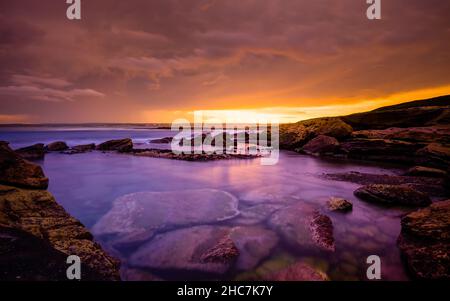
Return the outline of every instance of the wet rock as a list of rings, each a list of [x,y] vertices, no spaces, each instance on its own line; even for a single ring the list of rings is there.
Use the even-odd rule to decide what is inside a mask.
[[[418,191],[406,185],[397,185],[375,184],[371,184],[359,188],[355,190],[354,194],[361,199],[366,201],[390,205],[420,206],[425,206],[430,205],[431,201],[428,195],[424,193]]]
[[[150,140],[150,143],[159,144],[168,144],[172,143],[173,137],[165,137],[163,138]]]
[[[416,166],[411,168],[407,171],[406,175],[411,176],[427,177],[444,178],[446,177],[447,173],[446,171],[439,169],[421,166]]]
[[[40,143],[26,147],[17,149],[14,151],[18,154],[23,158],[27,160],[38,160],[43,159],[45,155],[45,151],[44,144]]]
[[[130,152],[133,148],[133,143],[131,139],[130,138],[126,138],[124,139],[110,140],[102,143],[97,146],[96,148],[97,150],[106,151],[107,151]]]
[[[416,151],[416,163],[420,165],[424,165],[433,167],[438,168],[443,168],[450,166],[450,147],[440,144],[436,143],[432,143]]]
[[[239,251],[239,255],[235,267],[238,270],[249,270],[254,268],[264,259],[270,255],[273,249],[278,244],[278,237],[274,232],[257,226],[252,226],[250,227],[236,227],[231,230],[230,237]]]
[[[208,189],[199,189],[197,190],[171,191],[169,192],[142,192],[130,194],[120,197],[114,201],[113,208],[105,215],[101,218],[93,228],[93,233],[99,236],[104,235],[114,235],[114,239],[110,241],[114,246],[119,248],[123,246],[132,245],[150,239],[156,232],[165,231],[175,228],[222,221],[233,218],[239,213],[238,209],[238,200],[232,195],[223,191]]]
[[[96,272],[97,280],[119,280],[118,267],[118,261],[106,254],[97,243],[94,242],[92,236],[84,226],[77,220],[72,217],[58,204],[50,193],[44,190],[29,190],[8,186],[0,185],[0,227],[5,227],[9,229],[16,229],[34,237],[39,240],[41,245],[47,245],[49,249],[53,250],[48,256],[52,257],[55,252],[61,253],[66,257],[69,255],[79,255],[84,265]],[[15,241],[10,241],[10,247],[15,247]],[[30,249],[29,253],[40,252],[39,250]],[[53,279],[54,275],[47,275],[47,279]],[[42,260],[38,256],[35,260]],[[63,279],[66,279],[65,274]]]
[[[302,262],[298,262],[282,270],[272,274],[266,277],[266,280],[273,281],[327,281],[328,279],[327,275],[324,273],[315,269],[308,265]]]
[[[304,152],[311,155],[321,155],[334,154],[339,152],[339,143],[337,139],[335,138],[323,135],[319,135],[311,140],[302,148],[303,152]]]
[[[45,146],[45,149],[48,151],[63,151],[68,149],[69,148],[65,142],[61,141],[55,141],[57,142],[53,142]]]
[[[327,206],[330,211],[338,211],[347,212],[352,210],[353,206],[354,205],[350,202],[342,198],[333,197],[332,196],[328,202],[327,201]]]
[[[280,132],[279,143],[282,148],[295,149],[301,147],[314,137],[322,135],[333,137],[337,139],[342,139],[350,136],[353,130],[351,126],[347,124],[338,117],[327,117],[325,118],[318,118],[299,122],[292,124],[284,124],[280,126]]]
[[[153,269],[159,271],[169,270],[186,271],[213,274],[224,274],[231,268],[238,255],[238,251],[229,237],[230,232],[229,228],[222,227],[202,226],[195,226],[197,227],[186,228],[157,235],[150,241],[139,248],[130,258],[130,264],[136,267],[142,268]]]
[[[316,221],[316,211],[314,207],[303,202],[299,202],[297,203],[283,208],[273,213],[268,221],[268,226],[278,232],[285,242],[295,248],[301,250],[313,250],[318,248],[323,250],[330,251],[334,249],[330,239],[332,235],[331,229],[325,220],[326,218],[319,217]]]
[[[407,266],[409,270],[415,278],[428,279],[450,279],[450,200],[435,203],[426,208],[413,212],[402,218],[401,224],[402,228],[401,233],[398,239],[398,245],[406,261]]]
[[[26,160],[16,153],[9,147],[7,142],[0,142],[0,183],[22,187],[38,189],[46,189],[48,185],[48,178],[45,177],[41,167]]]
[[[409,176],[402,176],[383,174],[373,174],[356,172],[352,171],[353,172],[330,174],[323,175],[325,179],[337,181],[345,181],[357,183],[362,185],[377,184],[399,185],[404,184],[418,191],[429,194],[431,196],[443,196],[447,195],[445,188],[445,182],[443,179],[427,177]]]
[[[259,158],[262,156],[258,155],[231,153],[232,154],[224,153],[220,154],[212,153],[188,153],[176,154],[170,150],[158,149],[132,149],[132,154],[136,156],[169,159],[173,160],[192,161],[212,161],[219,160],[242,159],[252,159]]]
[[[320,212],[315,212],[310,223],[310,229],[312,234],[312,238],[316,243],[319,246],[326,250],[335,252],[335,246],[333,232],[333,225],[331,220],[328,216],[318,213]]]

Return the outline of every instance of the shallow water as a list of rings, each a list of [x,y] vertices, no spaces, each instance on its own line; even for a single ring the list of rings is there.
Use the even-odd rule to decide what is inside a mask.
[[[366,280],[366,258],[370,255],[378,255],[382,260],[382,280],[407,280],[396,243],[400,228],[400,217],[405,211],[399,208],[385,208],[363,202],[352,195],[358,184],[325,180],[319,177],[324,173],[355,171],[372,173],[393,174],[400,171],[393,168],[381,168],[374,165],[333,160],[324,160],[289,152],[281,151],[279,163],[273,166],[262,166],[258,159],[203,162],[190,162],[132,156],[121,154],[96,152],[71,155],[49,153],[41,163],[50,181],[49,189],[64,208],[90,228],[106,213],[112,208],[113,201],[119,197],[131,193],[143,191],[182,191],[188,189],[210,188],[229,192],[238,198],[240,211],[244,211],[255,204],[274,203],[286,205],[290,202],[299,202],[310,205],[330,216],[333,222],[336,251],[332,253],[316,250],[304,250],[294,247],[281,238],[275,249],[254,268],[247,271],[234,271],[222,277],[229,279],[251,279],[271,272],[274,268],[286,266],[295,261],[304,261],[327,273],[332,280]],[[170,131],[140,131],[127,130],[128,137],[113,131],[106,131],[101,135],[94,131],[94,138],[89,137],[89,131],[77,132],[77,137],[71,140],[67,133],[56,132],[43,134],[47,139],[40,135],[27,134],[26,138],[17,133],[5,135],[1,132],[0,139],[5,140],[11,139],[14,147],[40,142],[64,140],[71,144],[94,142],[105,137],[119,138],[130,137],[143,139],[169,136]],[[353,211],[347,214],[326,212],[325,204],[330,196],[343,197],[353,202]],[[227,226],[250,224],[269,229],[266,219],[255,223],[243,215],[220,223]],[[169,273],[168,278],[194,279],[197,275],[186,273]],[[134,250],[118,254],[125,263]],[[100,243],[109,248],[108,239],[101,239]]]

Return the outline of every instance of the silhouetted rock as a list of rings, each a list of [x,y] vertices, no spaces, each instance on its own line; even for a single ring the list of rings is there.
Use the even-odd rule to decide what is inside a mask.
[[[45,151],[44,144],[40,143],[26,147],[17,149],[14,151],[17,153],[23,158],[27,160],[39,160],[44,158],[45,156]]]
[[[97,150],[106,151],[131,152],[133,148],[133,143],[131,139],[130,138],[126,138],[124,139],[110,140],[102,143],[97,146],[96,148]]]
[[[327,281],[328,279],[327,275],[321,271],[317,270],[306,264],[302,262],[299,262],[277,272],[267,276],[265,280],[272,281]]]
[[[418,191],[406,185],[396,185],[376,184],[372,184],[361,187],[355,190],[354,194],[361,199],[366,201],[390,205],[420,206],[425,206],[430,205],[431,201],[428,195],[424,193]]]
[[[407,171],[406,175],[410,176],[429,177],[440,178],[444,178],[447,176],[447,172],[443,170],[439,169],[421,166],[416,166],[411,168]]]
[[[61,141],[56,141],[51,143],[44,147],[48,151],[63,151],[68,149],[69,148],[65,142]]]
[[[94,143],[90,143],[92,144],[79,145],[72,147],[73,150],[81,152],[86,152],[90,151],[95,150],[96,146]]]
[[[435,203],[426,208],[413,212],[402,218],[401,224],[402,228],[401,233],[398,239],[398,245],[406,261],[407,266],[409,270],[415,278],[428,279],[450,279],[450,200]]]
[[[163,138],[150,140],[150,143],[159,144],[170,144],[172,142],[173,138],[174,137],[165,137]]]
[[[0,183],[22,187],[38,189],[46,189],[48,185],[48,178],[45,177],[41,167],[26,160],[16,153],[9,147],[7,142],[0,142]]]
[[[329,201],[327,203],[327,208],[331,211],[338,211],[347,212],[352,210],[353,206],[354,205],[350,202],[342,198],[332,197],[331,197]]]
[[[308,142],[302,149],[305,153],[313,155],[320,155],[335,154],[339,152],[339,143],[337,139],[335,138],[323,135],[319,135]]]

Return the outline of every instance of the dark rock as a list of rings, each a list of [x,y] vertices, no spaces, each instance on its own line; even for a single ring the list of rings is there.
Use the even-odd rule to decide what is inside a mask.
[[[286,268],[267,276],[265,280],[272,281],[327,281],[328,279],[327,275],[321,272],[302,262],[298,262]]]
[[[0,183],[22,187],[38,189],[46,189],[48,185],[48,178],[45,177],[41,167],[26,160],[9,148],[8,143],[6,142],[0,142]]]
[[[163,138],[150,140],[150,143],[159,144],[168,144],[172,143],[173,137],[165,137]]]
[[[406,185],[397,185],[375,184],[371,184],[359,188],[355,190],[354,194],[361,199],[366,201],[384,204],[393,205],[418,206],[425,206],[430,205],[431,201],[428,195],[424,193],[418,191]]]
[[[450,127],[447,125],[441,125],[439,126],[422,127],[400,128],[390,128],[382,130],[368,130],[356,131],[352,133],[352,137],[356,138],[375,139],[400,140],[409,142],[430,143],[434,142],[445,143],[450,143]]]
[[[440,144],[436,143],[432,143],[416,151],[416,163],[420,165],[424,165],[433,167],[438,168],[445,168],[450,166],[450,147]]]
[[[401,233],[398,239],[398,245],[406,261],[407,266],[412,275],[421,279],[450,279],[450,200],[435,203],[426,208],[413,212],[402,218],[401,224],[402,228]]]
[[[327,206],[330,211],[338,211],[347,212],[352,210],[353,206],[354,205],[350,202],[342,198],[333,197],[332,196],[328,202],[327,201]]]
[[[410,176],[429,177],[440,178],[444,178],[447,176],[447,172],[443,170],[434,168],[420,166],[416,166],[411,168],[407,171],[406,175]]]
[[[19,249],[25,253],[24,247],[30,237],[34,237],[29,243],[28,254],[37,261],[42,261],[42,255],[50,259],[49,265],[53,265],[51,260],[58,261],[63,258],[62,264],[55,264],[56,270],[63,264],[67,269],[66,258],[70,255],[78,255],[84,266],[92,270],[96,275],[95,280],[119,280],[118,266],[118,261],[106,254],[97,243],[93,242],[93,237],[81,223],[72,217],[58,204],[50,193],[44,190],[29,190],[8,186],[0,185],[0,226],[4,235],[0,235],[4,239],[7,232],[11,230],[21,239],[17,240],[11,239],[7,245],[7,249]],[[21,268],[22,258],[15,257],[14,261],[16,268],[11,269],[10,274],[18,274],[22,277],[34,277]],[[36,275],[42,275],[43,280],[53,279],[61,274],[46,274],[53,272],[51,266],[49,270],[38,271]],[[7,251],[0,254],[0,262],[9,256]],[[60,280],[67,279],[64,273]],[[35,263],[32,267],[37,267]]]
[[[90,143],[92,144],[78,145],[71,148],[74,150],[80,152],[86,152],[90,151],[95,150],[96,146],[94,143]]]
[[[130,152],[133,148],[133,143],[131,139],[129,138],[124,138],[126,139],[111,140],[104,142],[100,144],[96,147],[97,150],[106,151],[107,151]]]
[[[23,158],[27,160],[38,160],[43,159],[45,155],[45,151],[44,144],[40,143],[30,146],[14,150],[17,153]]]
[[[260,155],[245,154],[233,153],[225,153],[220,154],[212,153],[204,153],[206,152],[198,153],[186,153],[176,154],[170,150],[160,149],[134,149],[132,152],[133,155],[145,157],[160,158],[176,160],[191,161],[213,161],[217,160],[240,159],[251,159],[260,158]]]
[[[51,143],[44,147],[48,151],[63,151],[68,149],[69,148],[65,142],[61,141],[56,141]]]
[[[341,149],[349,158],[365,160],[381,161],[385,162],[387,161],[408,164],[413,164],[415,161],[415,157],[410,155],[404,155],[407,154],[413,154],[418,150],[424,146],[420,144],[394,140],[378,139],[354,139],[352,140],[341,143]]]
[[[312,218],[310,223],[310,227],[313,239],[316,243],[318,245],[324,249],[330,251],[335,251],[335,246],[333,232],[333,227],[331,219],[327,216],[316,212]]]
[[[339,152],[339,143],[337,139],[336,138],[323,135],[319,135],[308,142],[302,149],[305,153],[313,155],[318,155],[335,154]]]

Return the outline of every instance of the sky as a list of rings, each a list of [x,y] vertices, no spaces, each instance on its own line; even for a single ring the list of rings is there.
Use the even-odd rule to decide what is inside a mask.
[[[81,20],[68,20],[66,16],[66,0],[0,0],[0,123],[167,122],[180,118],[192,119],[195,111],[203,110],[217,117],[237,111],[248,120],[259,114],[273,116],[283,122],[292,122],[315,117],[340,115],[369,110],[385,105],[442,95],[450,93],[450,0],[381,0],[381,20],[368,20],[366,16],[366,0],[98,0],[81,0]]]

